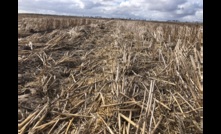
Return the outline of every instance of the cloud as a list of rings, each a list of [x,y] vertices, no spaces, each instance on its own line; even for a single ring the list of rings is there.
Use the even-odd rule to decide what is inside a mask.
[[[80,16],[84,15],[89,16],[117,17],[128,18],[151,19],[154,20],[169,20],[192,21],[203,21],[203,0],[46,0],[18,0],[18,12],[22,12],[37,13],[69,15],[76,15]]]

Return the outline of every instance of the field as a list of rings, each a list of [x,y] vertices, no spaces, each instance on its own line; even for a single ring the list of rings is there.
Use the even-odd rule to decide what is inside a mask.
[[[76,17],[18,14],[18,134],[24,134],[28,133],[45,134],[133,134],[196,134],[203,134],[203,24],[153,22],[105,19]]]

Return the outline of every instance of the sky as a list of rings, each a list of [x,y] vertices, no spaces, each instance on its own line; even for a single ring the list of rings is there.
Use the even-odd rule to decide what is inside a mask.
[[[110,18],[125,18],[142,19],[164,21],[170,20],[189,21],[189,22],[196,21],[203,22],[203,0],[18,0],[18,13],[32,13],[51,14],[62,15],[85,16],[98,16]]]

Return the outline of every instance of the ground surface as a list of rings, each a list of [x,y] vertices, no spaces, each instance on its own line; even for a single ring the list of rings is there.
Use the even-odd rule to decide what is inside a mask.
[[[202,74],[203,64],[203,48],[202,25],[190,24],[161,23],[149,22],[101,19],[79,18],[52,16],[30,15],[18,15],[18,22],[18,121],[18,128],[19,133],[74,133],[115,133],[169,133],[173,134],[178,133],[202,133],[203,105],[203,90],[202,86],[203,80]]]

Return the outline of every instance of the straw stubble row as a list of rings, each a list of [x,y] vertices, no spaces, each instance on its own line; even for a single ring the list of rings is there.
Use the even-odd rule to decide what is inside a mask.
[[[123,21],[110,21],[106,20],[93,25],[84,23],[87,26],[76,25],[75,28],[72,27],[42,34],[37,33],[20,40],[21,44],[21,49],[19,49],[19,67],[21,83],[19,85],[19,102],[18,106],[23,116],[19,125],[19,133],[68,133],[145,133],[202,133],[202,76],[202,59],[201,50],[196,48],[201,42],[201,27],[196,25],[185,25],[147,22]],[[22,50],[24,42],[33,41],[33,50]],[[28,20],[22,19],[31,25],[35,24],[37,19]],[[35,89],[37,93],[30,93],[29,89]],[[41,22],[48,21],[45,17]],[[44,36],[44,43],[40,42]],[[45,44],[39,46],[34,44]]]

